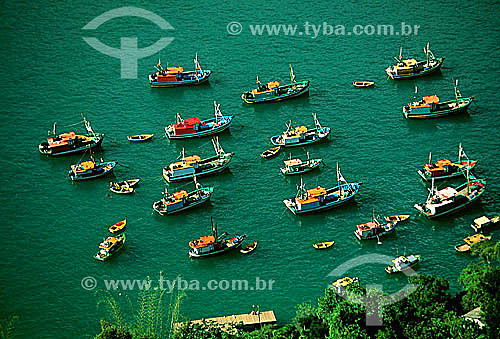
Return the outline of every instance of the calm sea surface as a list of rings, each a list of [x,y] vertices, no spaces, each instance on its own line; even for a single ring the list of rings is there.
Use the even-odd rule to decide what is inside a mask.
[[[274,311],[281,322],[290,320],[298,303],[316,300],[335,277],[326,276],[339,265],[359,255],[419,253],[425,260],[418,271],[447,277],[453,290],[459,290],[458,274],[473,258],[456,254],[452,247],[473,231],[469,226],[476,216],[499,213],[499,111],[498,106],[499,2],[471,1],[391,2],[377,0],[365,5],[343,2],[289,1],[285,7],[282,2],[208,2],[168,1],[161,4],[135,0],[126,4],[155,12],[175,28],[163,31],[151,21],[136,17],[114,18],[91,32],[81,28],[101,13],[125,5],[118,1],[83,2],[29,1],[3,2],[0,16],[1,76],[1,231],[0,318],[18,314],[16,333],[23,337],[79,337],[97,333],[103,310],[97,307],[97,296],[81,287],[81,279],[91,275],[103,289],[103,279],[133,279],[156,278],[161,270],[167,279],[199,280],[202,286],[212,279],[248,279],[251,287],[256,278],[276,281],[270,291],[189,291],[182,305],[182,315],[197,318],[250,312],[252,303]],[[176,112],[189,116],[211,117],[215,99],[226,113],[237,115],[230,130],[219,137],[224,150],[236,153],[228,172],[199,181],[216,187],[211,206],[168,218],[153,214],[151,206],[166,186],[160,172],[183,150],[203,156],[214,154],[209,140],[170,141],[162,136],[164,126],[174,120]],[[323,158],[327,166],[302,178],[308,187],[335,185],[335,165],[338,161],[347,180],[364,182],[354,204],[314,216],[295,217],[285,210],[281,200],[294,195],[299,178],[283,178],[278,171],[288,152],[264,162],[258,154],[270,146],[269,137],[284,131],[286,121],[311,125],[314,112],[323,124],[334,130],[328,143],[308,147],[311,156]],[[476,175],[487,177],[488,187],[482,202],[458,215],[432,222],[416,215],[412,204],[424,201],[428,192],[416,173],[432,151],[434,157],[455,159],[459,142],[472,159],[479,159]],[[81,126],[65,127],[79,121],[81,112],[91,121],[96,132],[106,133],[100,157],[120,162],[114,173],[117,179],[141,177],[136,195],[108,197],[108,178],[78,183],[68,181],[68,167],[81,159],[81,155],[52,159],[40,156],[37,147],[57,120],[58,130],[82,132]],[[139,47],[147,47],[163,36],[176,38],[160,54],[162,62],[191,68],[193,55],[197,52],[202,66],[215,71],[208,85],[191,88],[151,89],[146,79],[158,59],[158,53],[138,61],[138,79],[120,79],[120,60],[99,53],[83,41],[82,37],[96,37],[105,44],[119,49],[121,37],[138,37]],[[420,26],[417,36],[333,35],[253,36],[248,25],[267,24],[297,24],[301,33],[305,22],[316,25],[345,25],[348,32],[355,25],[393,24],[399,32],[400,22]],[[477,96],[467,115],[432,121],[405,121],[400,109],[411,97],[417,83],[420,95],[436,94],[444,99],[453,97],[453,79],[459,78],[462,94]],[[246,257],[237,253],[205,260],[190,260],[187,242],[209,232],[211,215],[219,223],[219,231],[240,232],[260,243],[255,253]],[[239,94],[255,85],[256,74],[263,81],[288,81],[288,63],[293,64],[298,80],[311,79],[310,96],[287,102],[255,106],[243,104]],[[402,47],[404,56],[420,56],[428,40],[435,55],[447,57],[441,73],[415,81],[394,82],[386,79],[384,71]],[[373,210],[382,215],[412,213],[411,221],[397,227],[397,235],[377,242],[358,243],[353,234],[356,224],[369,221]],[[110,225],[126,217],[128,221],[126,249],[107,263],[91,259]],[[396,291],[406,283],[406,278],[387,278],[382,263],[354,267],[345,274],[360,277],[363,284],[382,284],[387,292]],[[156,133],[152,143],[130,144],[125,136],[140,133]],[[324,253],[313,249],[311,243],[333,239],[337,244]],[[375,79],[374,89],[352,89],[352,80]],[[240,35],[229,35],[225,27],[234,20],[244,27]],[[292,154],[305,156],[305,149],[295,149]],[[190,185],[173,184],[169,190]],[[125,292],[134,298],[137,292]]]

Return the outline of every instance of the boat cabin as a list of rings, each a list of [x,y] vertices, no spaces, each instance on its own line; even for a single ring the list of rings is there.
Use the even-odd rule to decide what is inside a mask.
[[[286,160],[284,161],[284,165],[288,167],[296,167],[302,165],[303,163],[301,159],[289,159],[291,160]]]
[[[305,134],[308,130],[306,126],[299,126],[292,130],[285,132],[283,135],[284,144],[287,145],[295,144],[299,143],[305,139]]]
[[[436,105],[440,102],[440,100],[438,96],[434,95],[430,96],[424,96],[420,101],[416,101],[412,103],[408,103],[409,108],[411,109],[412,113],[416,114],[421,113],[428,113],[431,111],[435,110]]]
[[[167,67],[167,68],[158,72],[157,73],[157,82],[177,82],[182,79],[182,74],[184,70],[183,67]]]
[[[107,237],[106,240],[101,243],[100,242],[99,248],[105,250],[109,251],[114,246],[118,243],[119,243],[120,240],[114,237]]]
[[[272,91],[280,86],[280,83],[277,81],[273,81],[271,82],[266,83],[268,84],[260,85],[257,89],[253,89],[252,92],[254,94],[263,93]]]
[[[200,255],[209,253],[214,251],[215,247],[214,246],[216,241],[215,237],[210,235],[211,236],[203,236],[196,240],[193,240],[189,242],[189,246],[195,254]]]
[[[303,194],[299,197],[296,198],[297,210],[307,210],[316,208],[320,206],[323,202],[327,192],[325,188],[319,186],[312,189],[307,190],[305,194]]]
[[[161,199],[161,201],[165,207],[167,212],[173,211],[183,207],[185,202],[185,200],[188,196],[188,194],[185,190],[181,190],[181,191],[170,194],[167,193],[164,198]]]
[[[356,278],[344,277],[343,277],[332,283],[333,287],[335,287],[338,293],[347,286],[353,283],[355,283],[359,281],[359,278],[355,277]]]
[[[377,221],[375,220],[364,224],[357,225],[357,229],[360,236],[363,237],[374,237],[380,233],[379,229],[381,228],[381,224]]]
[[[188,156],[183,159],[183,160],[173,163],[169,165],[169,169],[171,172],[173,177],[187,175],[192,175],[195,173],[195,169],[198,167],[198,163],[201,161],[201,157],[197,155],[191,155],[193,156]]]
[[[392,260],[393,263],[395,268],[398,270],[402,270],[410,266],[416,262],[417,260],[418,262],[418,258],[413,255],[409,255],[408,257],[404,256],[401,256],[397,258]]]
[[[95,162],[93,161],[86,161],[76,165],[72,165],[71,168],[74,171],[72,172],[78,173],[87,172],[85,171],[92,170],[95,166]]]

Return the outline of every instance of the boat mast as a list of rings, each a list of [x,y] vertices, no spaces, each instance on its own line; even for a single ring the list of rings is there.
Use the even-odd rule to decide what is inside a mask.
[[[221,145],[220,145],[218,137],[214,137],[212,140],[212,143],[215,151],[218,156],[225,153]]]
[[[217,240],[217,223],[215,223],[214,224],[213,219],[211,216],[212,232],[215,239],[216,242]]]
[[[177,124],[183,124],[183,120],[179,112],[178,114],[177,112],[176,116]]]
[[[458,162],[460,163],[463,150],[462,147],[461,142],[459,145],[458,158]]]
[[[217,123],[219,118],[223,118],[223,116],[220,110],[220,104],[217,104],[215,100],[214,103],[214,108],[215,120]]]
[[[467,195],[471,194],[470,193],[470,184],[469,171],[469,167],[468,165],[466,170],[467,186]]]
[[[342,187],[340,183],[341,182],[341,178],[343,179],[338,163],[338,161],[336,165],[337,167],[337,180],[338,184],[339,192],[341,195],[342,197],[343,195],[343,191]]]
[[[431,197],[434,193],[434,178],[432,178],[431,183],[431,189],[429,190],[429,194],[426,201],[429,201]]]
[[[426,48],[424,48],[425,54],[426,52],[427,60],[427,65],[429,65],[429,44],[430,44],[428,41]]]
[[[53,136],[56,137],[56,122],[54,122],[53,129]]]
[[[295,78],[296,78],[294,74],[293,69],[291,65],[292,64],[289,64],[290,70],[290,75],[291,83],[294,84],[295,82]]]
[[[430,165],[432,165],[432,152],[429,152],[429,156],[428,163]]]
[[[319,131],[323,129],[318,119],[317,120],[317,116],[316,113],[312,113],[312,114],[314,121],[316,129]]]
[[[301,176],[300,186],[297,186],[297,193],[296,197],[301,197],[305,196],[305,199],[303,200],[307,199],[307,191],[304,186],[303,182],[303,178]]]
[[[458,88],[458,79],[456,79],[455,82],[454,90],[457,103],[458,103],[458,98],[462,96],[459,89]]]
[[[201,75],[202,71],[202,70],[200,65],[198,61],[198,57],[196,52],[194,61],[195,67],[195,76],[198,81],[199,79],[198,74],[198,70],[199,70]]]

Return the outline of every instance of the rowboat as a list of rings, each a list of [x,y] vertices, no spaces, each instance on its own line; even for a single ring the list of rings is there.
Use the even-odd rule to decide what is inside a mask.
[[[115,254],[122,248],[126,241],[126,237],[123,232],[115,237],[107,237],[104,241],[99,244],[99,252],[93,257],[97,260],[104,261],[108,259]]]
[[[53,130],[53,136],[47,139],[47,141],[43,142],[39,145],[39,152],[44,155],[53,156],[58,156],[67,155],[84,152],[92,148],[96,148],[101,146],[105,134],[95,134],[89,122],[83,116],[83,121],[87,133],[80,135],[73,132],[67,132],[57,135],[56,132],[56,123],[54,123]]]
[[[441,159],[434,163],[432,163],[432,152],[429,153],[429,159],[422,169],[418,170],[417,172],[422,179],[426,181],[447,179],[459,176],[464,174],[464,172],[472,170],[476,165],[478,161],[476,160],[470,160],[464,151],[461,144],[459,144],[458,157],[457,161],[453,162],[448,159]]]
[[[134,192],[134,188],[129,185],[129,184],[125,182],[117,183],[110,182],[109,189],[110,187],[110,191],[111,191],[118,194],[130,194]]]
[[[416,204],[413,206],[424,215],[429,218],[434,218],[456,212],[469,206],[474,202],[479,201],[485,191],[486,181],[483,179],[479,179],[474,177],[470,177],[467,171],[467,181],[463,184],[455,188],[453,187],[447,187],[438,191],[434,187],[434,180],[432,180],[432,185],[426,203]]]
[[[489,228],[496,224],[500,221],[500,216],[495,216],[490,218],[486,216],[481,216],[483,217],[476,218],[471,226],[476,232],[480,232],[485,228]]]
[[[308,80],[297,82],[291,64],[290,67],[290,84],[282,85],[277,81],[271,81],[266,84],[262,84],[259,80],[258,75],[256,82],[258,84],[257,88],[246,92],[241,95],[242,100],[249,104],[270,102],[274,102],[294,98],[308,93],[309,89],[310,81]]]
[[[178,112],[175,124],[168,125],[165,129],[166,136],[170,139],[183,139],[201,137],[217,134],[229,128],[234,116],[224,116],[220,110],[220,104],[218,105],[214,100],[215,117],[213,118],[201,121],[199,117],[183,119]]]
[[[402,222],[410,218],[410,215],[408,214],[402,214],[400,215],[387,216],[383,218],[388,222]]]
[[[240,248],[240,253],[244,254],[248,254],[252,252],[256,249],[257,245],[257,242],[253,242],[248,244],[241,249]]]
[[[117,233],[121,231],[126,227],[127,221],[126,219],[123,220],[109,227],[109,231],[112,233]]]
[[[274,147],[267,150],[263,152],[262,152],[260,156],[263,158],[269,158],[273,157],[277,155],[281,149],[281,148],[279,145],[278,147]]]
[[[456,251],[461,252],[467,252],[476,244],[487,240],[491,240],[492,236],[486,236],[482,234],[478,233],[467,237],[464,240],[465,243],[460,245],[455,246]]]
[[[396,65],[390,66],[386,68],[386,73],[392,80],[409,79],[419,77],[431,74],[439,71],[444,61],[444,58],[435,58],[429,47],[429,43],[428,42],[426,48],[424,48],[424,52],[426,55],[426,61],[419,61],[415,59],[402,59],[402,49],[400,48],[399,58],[393,57],[397,61]]]
[[[357,81],[352,83],[354,87],[360,88],[364,88],[373,86],[376,83],[373,81]]]
[[[292,160],[291,155],[289,159],[284,161],[285,167],[280,169],[281,173],[284,175],[294,175],[303,174],[311,171],[318,167],[322,162],[322,158],[310,159],[309,156],[309,151],[307,154],[307,160],[303,161],[297,158]]]
[[[96,161],[91,159],[71,166],[71,168],[68,174],[71,180],[76,181],[98,178],[103,176],[113,171],[114,167],[117,165],[117,161],[110,161],[106,162],[102,161]]]
[[[127,179],[129,180],[124,180],[120,182],[119,182],[116,184],[122,185],[126,183],[127,184],[132,187],[136,186],[140,181],[140,179]]]
[[[137,135],[127,136],[127,139],[132,142],[137,142],[148,141],[152,139],[154,135],[155,134],[139,134],[141,135]]]
[[[392,260],[393,264],[393,265],[386,267],[385,270],[388,274],[396,273],[401,272],[410,271],[410,273],[414,273],[416,272],[411,272],[413,268],[417,266],[421,260],[421,256],[419,255],[410,255],[406,256],[400,256]]]
[[[313,244],[313,247],[316,249],[326,249],[334,245],[335,241],[329,241],[325,242],[317,243]]]
[[[290,120],[286,125],[288,129],[280,135],[277,135],[270,138],[271,142],[274,146],[289,147],[293,147],[302,146],[318,142],[327,139],[329,134],[331,130],[330,127],[322,127],[315,113],[312,114],[314,120],[315,126],[314,128],[308,128],[305,126],[299,126],[294,129]]]
[[[298,187],[297,193],[295,197],[283,200],[284,205],[294,214],[298,215],[315,212],[318,212],[337,207],[352,200],[358,192],[361,184],[356,182],[352,183],[348,183],[342,175],[337,163],[337,186],[326,189],[320,186],[307,190],[305,188],[301,177],[301,183]]]
[[[155,67],[157,71],[156,73],[149,75],[150,86],[154,88],[173,87],[195,85],[201,84],[207,81],[212,73],[212,70],[203,70],[199,63],[197,53],[193,61],[194,61],[194,71],[185,71],[183,67],[175,66],[177,67],[162,67],[160,59]]]
[[[189,252],[189,256],[193,258],[198,258],[211,256],[223,254],[237,249],[242,245],[243,241],[246,237],[246,234],[233,236],[229,235],[225,232],[218,236],[217,229],[217,224],[212,222],[212,235],[203,236],[198,239],[190,241],[189,244],[190,249]]]
[[[182,190],[170,194],[166,189],[162,199],[153,203],[153,210],[161,215],[167,215],[181,212],[208,202],[210,200],[214,187],[202,187],[194,178],[195,190],[189,192]]]
[[[458,78],[455,83],[455,99],[445,101],[441,101],[437,95],[424,96],[422,99],[418,100],[414,96],[414,101],[409,103],[403,107],[402,111],[405,118],[410,119],[418,119],[437,118],[462,113],[466,113],[468,109],[475,97],[463,97],[458,88]],[[419,90],[415,87],[415,94]]]
[[[170,164],[163,169],[163,177],[167,182],[171,182],[191,179],[195,176],[198,177],[216,174],[221,172],[227,168],[234,154],[235,153],[226,153],[220,144],[217,137],[212,138],[212,144],[214,148],[216,155],[208,158],[202,159],[197,155],[185,156],[184,148],[182,149],[181,158],[180,160]]]

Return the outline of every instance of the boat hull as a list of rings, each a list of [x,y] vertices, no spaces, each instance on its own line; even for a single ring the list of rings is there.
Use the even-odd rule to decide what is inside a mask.
[[[255,104],[264,103],[277,102],[298,97],[309,93],[309,89],[310,81],[308,80],[301,83],[304,83],[304,87],[298,91],[288,94],[284,94],[279,96],[273,97],[255,98],[253,99],[248,97],[247,94],[252,92],[247,92],[243,93],[241,97],[244,102],[248,104]],[[277,88],[285,88],[291,86],[289,85],[285,86],[281,86]]]
[[[327,140],[330,132],[332,130],[328,127],[323,127],[324,132],[320,135],[318,135],[314,138],[311,140],[307,140],[302,142],[290,144],[286,144],[283,142],[278,141],[278,139],[282,136],[280,135],[274,136],[270,138],[271,143],[275,146],[286,147],[296,147],[303,146],[316,143]]]
[[[208,130],[195,133],[178,135],[173,134],[172,132],[168,130],[168,125],[165,129],[165,132],[168,138],[171,139],[183,139],[203,137],[209,136],[220,133],[229,128],[231,124],[234,117],[232,116],[227,116],[229,117],[225,117],[229,120],[224,124]],[[215,118],[207,120],[201,122],[204,123],[210,122],[215,120]]]
[[[445,59],[446,58],[438,58],[438,63],[432,67],[425,69],[421,72],[404,75],[395,75],[388,69],[386,69],[386,73],[391,79],[396,80],[404,80],[416,78],[429,75],[435,73],[439,71]]]
[[[169,88],[173,87],[190,86],[198,85],[204,83],[208,81],[213,71],[209,70],[204,70],[203,72],[203,76],[197,79],[185,80],[180,81],[176,82],[163,82],[153,81],[151,77],[149,78],[151,87],[154,88]]]
[[[457,114],[466,113],[473,100],[473,96],[468,98],[462,98],[458,101],[460,102],[459,107],[444,110],[425,113],[413,113],[404,107],[403,108],[403,114],[406,119],[428,119],[439,118],[443,117]],[[449,103],[453,103],[454,101],[443,102],[443,104]]]
[[[219,250],[207,253],[200,254],[194,253],[191,249],[188,254],[192,258],[200,258],[211,257],[221,255],[238,249],[242,246],[243,242],[246,237],[246,233],[245,235],[239,236],[237,241],[233,246],[224,248]]]
[[[462,170],[459,170],[450,174],[441,176],[437,176],[431,177],[432,176],[427,176],[424,170],[422,169],[418,170],[417,172],[421,178],[425,181],[431,181],[432,179],[437,180],[443,180],[456,177],[461,176],[463,175],[463,171],[465,172],[468,169],[470,171],[476,166],[477,162],[478,161],[472,160],[468,161],[464,161],[461,163],[465,165],[465,168]],[[465,164],[469,163],[469,165]]]
[[[103,135],[100,135],[95,142],[87,143],[73,149],[64,150],[60,151],[54,150],[46,150],[43,143],[39,145],[39,152],[44,155],[57,157],[58,156],[64,156],[74,154],[82,153],[101,146],[103,139]]]
[[[280,169],[281,173],[286,176],[298,175],[302,174],[307,173],[314,170],[314,169],[318,168],[321,163],[321,159],[312,159],[313,162],[314,160],[314,164],[313,165],[302,170],[296,171],[288,171],[286,167]]]
[[[68,174],[71,180],[76,181],[87,180],[102,177],[112,172],[117,163],[116,161],[109,161],[111,162],[107,162],[100,164],[103,165],[98,168],[100,169],[95,169],[95,168],[90,171],[84,172],[80,174],[77,174],[71,170],[70,170]]]
[[[224,164],[218,166],[210,169],[192,174],[188,174],[180,176],[175,177],[175,178],[169,176],[168,169],[164,168],[163,171],[163,178],[168,182],[174,182],[186,180],[190,180],[194,178],[194,176],[199,177],[201,177],[213,175],[217,174],[223,171],[228,168],[230,162],[232,157],[232,153],[228,160],[226,160]]]
[[[153,210],[158,213],[158,214],[163,216],[166,215],[177,214],[187,210],[190,209],[197,207],[201,205],[209,202],[211,198],[211,193],[210,193],[196,201],[192,202],[187,205],[175,210],[169,211],[164,211],[159,209],[155,207],[155,202],[153,205]]]

